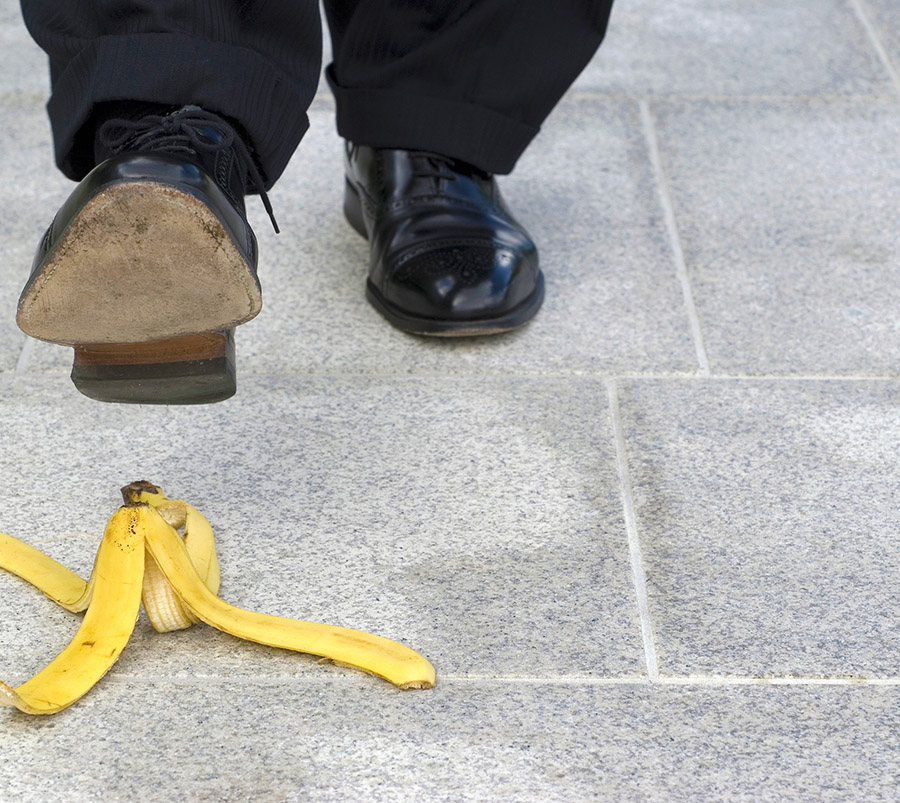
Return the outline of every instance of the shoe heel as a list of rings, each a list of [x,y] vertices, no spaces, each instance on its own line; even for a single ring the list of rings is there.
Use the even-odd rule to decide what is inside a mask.
[[[74,347],[74,360],[71,378],[77,389],[86,396],[99,401],[125,403],[186,405],[218,402],[233,396],[236,390],[234,329],[198,334],[151,342],[122,344],[79,344]]]
[[[365,225],[361,199],[359,194],[353,187],[349,181],[345,179],[345,192],[343,209],[346,218],[349,223],[359,234],[368,239],[367,231]]]

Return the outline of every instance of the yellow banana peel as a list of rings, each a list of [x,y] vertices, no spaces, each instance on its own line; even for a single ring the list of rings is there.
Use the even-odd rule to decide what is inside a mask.
[[[39,550],[0,532],[0,567],[26,580],[60,605],[73,612],[86,611],[80,627],[69,645],[41,671],[15,689],[0,681],[0,706],[14,706],[27,714],[50,714],[64,709],[88,692],[110,669],[126,645],[134,629],[141,603],[152,626],[160,632],[182,629],[200,621],[240,638],[322,657],[376,674],[404,689],[430,689],[435,683],[435,669],[425,658],[402,644],[362,631],[253,612],[234,607],[218,597],[219,571],[212,528],[205,517],[184,501],[168,499],[156,485],[138,481],[122,489],[125,502],[107,522],[88,583]]]

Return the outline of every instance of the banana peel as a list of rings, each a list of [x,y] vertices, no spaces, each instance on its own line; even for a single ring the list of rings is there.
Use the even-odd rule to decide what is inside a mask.
[[[138,481],[121,489],[126,503],[108,520],[88,582],[42,552],[8,535],[0,533],[0,567],[21,577],[67,610],[86,613],[76,634],[67,647],[41,671],[14,689],[0,681],[0,706],[13,706],[28,714],[51,714],[66,708],[87,693],[116,662],[132,633],[142,604],[152,626],[159,632],[169,632],[202,622],[239,638],[317,656],[368,671],[404,689],[428,689],[435,684],[435,669],[424,657],[400,643],[362,631],[253,612],[230,605],[217,596],[220,576],[212,528],[205,517],[184,501],[168,499],[156,485]]]

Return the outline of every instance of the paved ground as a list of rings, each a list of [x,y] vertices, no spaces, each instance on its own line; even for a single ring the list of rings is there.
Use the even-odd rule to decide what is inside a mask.
[[[900,370],[900,6],[893,0],[620,0],[605,47],[564,100],[504,191],[542,246],[549,296],[541,316],[528,330],[495,340],[445,344],[406,337],[388,328],[363,300],[366,248],[340,217],[341,159],[327,94],[314,102],[312,130],[272,197],[284,234],[274,237],[258,204],[250,205],[263,252],[264,314],[238,332],[240,395],[209,408],[167,409],[101,405],[82,399],[68,382],[69,351],[23,340],[12,315],[37,240],[70,186],[51,170],[43,57],[29,41],[12,0],[0,2],[2,259],[0,316],[0,526],[86,573],[120,485],[146,476],[206,511],[216,528],[223,566],[223,596],[238,605],[367,629],[402,640],[433,659],[440,681],[432,692],[401,692],[368,676],[231,639],[204,627],[160,637],[142,620],[120,663],[86,699],[58,716],[38,720],[0,711],[0,798],[7,800],[699,800],[887,800],[900,798],[900,631],[898,627]],[[36,671],[67,643],[78,621],[14,578],[0,576],[0,678],[17,683]]]

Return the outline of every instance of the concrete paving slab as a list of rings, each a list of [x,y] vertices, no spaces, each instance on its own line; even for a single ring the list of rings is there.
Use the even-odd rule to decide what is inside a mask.
[[[645,685],[607,686],[442,682],[431,692],[399,692],[369,677],[327,682],[220,683],[124,682],[105,680],[87,700],[51,719],[31,719],[3,711],[1,784],[17,801],[41,801],[65,784],[72,800],[232,800],[333,801],[356,799],[377,801],[768,800],[828,801],[892,799],[899,779],[896,765],[898,692],[896,688],[669,688]]]
[[[656,104],[654,108],[664,169],[671,184],[672,200],[712,372],[763,374],[894,375],[900,371],[900,320],[897,315],[900,293],[894,276],[900,248],[896,219],[896,199],[900,194],[900,175],[895,168],[900,154],[900,105],[894,102],[724,103]]]
[[[368,379],[261,377],[247,380],[239,398],[210,407],[158,408],[99,404],[76,396],[65,377],[32,376],[26,384],[0,381],[0,404],[11,424],[0,460],[6,503],[0,513],[0,530],[30,542],[87,532],[96,538],[118,503],[117,488],[134,479],[148,478],[207,513],[216,531],[222,570],[222,597],[240,607],[363,629],[409,643],[446,672],[475,675],[588,676],[642,673],[643,658],[605,394],[602,384],[590,380]],[[119,665],[122,672],[143,675],[192,675],[215,658],[219,678],[267,671],[277,675],[317,671],[312,663],[210,634],[163,639],[145,628]],[[33,672],[49,657],[43,627],[33,641],[16,613],[20,598],[29,599],[28,618],[38,617],[53,604],[15,580],[5,577],[0,596],[0,677]],[[96,547],[90,539],[80,539],[74,568],[86,575]],[[74,635],[68,616],[54,616],[53,627]],[[52,549],[73,548],[62,538]]]
[[[900,442],[900,386],[897,382],[677,381],[634,381],[624,382],[620,390],[622,420],[634,490],[636,516],[647,576],[650,613],[655,631],[661,673],[668,675],[820,676],[871,677],[900,675],[900,642],[895,615],[900,599],[894,579],[900,569],[900,520],[894,499],[900,478],[896,457]]]
[[[740,0],[631,0],[614,5],[605,43],[575,84],[573,89],[642,95],[839,95],[894,95],[891,82],[851,4],[842,0],[800,0],[790,3],[765,0],[748,5]]]

